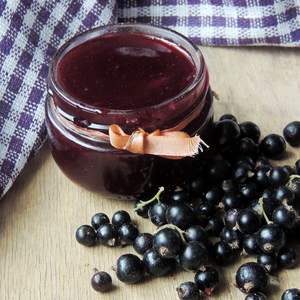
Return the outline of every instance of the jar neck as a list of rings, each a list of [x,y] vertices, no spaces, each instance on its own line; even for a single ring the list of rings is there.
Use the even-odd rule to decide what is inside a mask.
[[[109,128],[109,134],[106,134],[101,131],[88,128],[83,128],[64,118],[57,110],[52,97],[48,97],[47,104],[48,113],[54,113],[56,119],[60,120],[60,124],[79,135],[98,140],[99,141],[108,141],[115,148],[121,150],[126,150],[134,154],[148,154],[155,155],[170,159],[178,160],[189,156],[192,157],[203,151],[202,145],[209,149],[209,145],[203,140],[197,134],[191,137],[189,134],[181,130],[191,123],[196,117],[196,112],[176,126],[166,130],[157,130],[151,133],[148,133],[141,129],[132,133],[131,135],[126,134],[118,125],[112,124]]]

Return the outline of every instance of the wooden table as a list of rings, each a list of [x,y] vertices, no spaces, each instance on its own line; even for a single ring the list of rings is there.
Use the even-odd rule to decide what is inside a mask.
[[[139,218],[132,210],[132,202],[123,202],[103,199],[76,186],[63,176],[51,157],[48,145],[46,143],[36,156],[21,173],[12,187],[0,202],[1,245],[0,299],[73,299],[123,299],[130,300],[145,299],[149,300],[168,299],[178,299],[175,289],[180,283],[193,279],[193,274],[186,272],[172,272],[162,278],[152,278],[146,277],[137,284],[129,285],[119,282],[111,268],[122,253],[135,252],[131,246],[120,248],[110,248],[99,246],[88,248],[79,245],[75,239],[75,231],[81,224],[89,224],[92,216],[98,212],[105,212],[110,218],[117,209],[127,209],[141,232],[152,231],[156,228],[149,221]],[[282,130],[289,121],[300,120],[300,49],[264,48],[231,48],[201,47],[210,72],[211,87],[220,95],[220,100],[215,102],[215,120],[225,113],[231,113],[237,116],[239,122],[250,120],[260,125],[262,136],[271,133],[282,134]],[[244,299],[245,295],[231,285],[237,268],[244,262],[255,259],[237,258],[232,264],[224,266],[213,265],[219,270],[221,283],[211,299]],[[273,274],[270,286],[265,292],[269,300],[279,300],[285,288],[300,287],[300,259],[295,268],[287,271],[280,270]],[[92,289],[90,283],[95,268],[109,272],[112,276],[114,287],[110,293],[100,294]],[[293,164],[300,156],[300,148],[292,148],[288,145],[286,153],[282,159],[274,162],[274,165]],[[299,241],[294,246],[299,255]]]

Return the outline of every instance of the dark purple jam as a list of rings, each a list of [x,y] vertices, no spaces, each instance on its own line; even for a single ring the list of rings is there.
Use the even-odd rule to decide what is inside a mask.
[[[135,109],[153,106],[175,97],[187,88],[193,82],[195,75],[195,68],[190,58],[183,52],[181,48],[160,39],[154,39],[144,35],[136,34],[129,35],[120,33],[99,38],[94,38],[75,47],[60,61],[57,72],[58,82],[65,91],[80,102],[97,107],[121,110]]]

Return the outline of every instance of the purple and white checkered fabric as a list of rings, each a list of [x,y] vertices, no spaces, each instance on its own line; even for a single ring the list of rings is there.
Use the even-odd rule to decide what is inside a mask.
[[[241,45],[253,45],[300,46],[300,0],[139,0],[120,0],[118,8],[119,22],[135,22],[148,23],[168,27],[179,32],[188,37],[196,43],[203,45],[234,46]]]
[[[116,22],[117,8],[116,1],[106,0],[65,0],[61,1],[47,0],[12,0],[4,1],[0,0],[0,139],[0,197],[4,195],[29,159],[36,153],[46,138],[46,133],[44,119],[44,99],[46,95],[45,79],[47,75],[49,64],[54,53],[61,44],[78,33],[93,27]]]
[[[177,31],[188,37],[198,44],[227,46],[234,45],[257,45],[300,46],[300,0],[60,0],[0,0],[0,198],[4,195],[30,158],[36,153],[46,138],[46,132],[44,122],[44,100],[46,93],[45,79],[47,75],[50,61],[57,48],[76,34],[93,27],[110,23],[121,22],[135,22],[148,23],[168,27]]]

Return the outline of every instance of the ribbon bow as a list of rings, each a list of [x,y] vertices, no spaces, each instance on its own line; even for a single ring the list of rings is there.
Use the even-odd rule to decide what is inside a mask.
[[[138,154],[151,154],[171,159],[180,159],[189,156],[193,156],[199,153],[199,149],[203,151],[201,144],[210,147],[197,135],[191,138],[187,133],[180,131],[170,131],[170,129],[162,131],[158,130],[151,133],[150,134],[141,129],[134,132],[130,135],[125,134],[123,130],[117,125],[114,124],[110,126],[109,132],[110,142],[116,149],[123,149]]]

